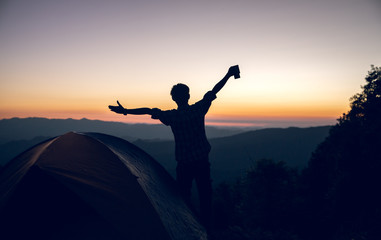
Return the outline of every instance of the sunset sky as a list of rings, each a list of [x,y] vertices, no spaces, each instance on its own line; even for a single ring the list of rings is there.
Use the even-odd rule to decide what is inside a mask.
[[[239,64],[241,69],[241,79],[231,79],[218,95],[207,116],[207,124],[220,125],[261,126],[290,125],[299,126],[333,124],[342,113],[349,110],[349,98],[360,91],[371,64],[381,66],[381,1],[377,0],[205,0],[139,0],[134,1],[112,0],[2,0],[0,4],[0,119],[16,117],[83,118],[111,121],[157,123],[146,116],[123,116],[110,112],[107,107],[119,100],[126,108],[151,107],[170,109],[177,107],[168,94],[173,84],[180,82],[187,84],[191,90],[190,104],[196,102],[222,78],[230,66]]]

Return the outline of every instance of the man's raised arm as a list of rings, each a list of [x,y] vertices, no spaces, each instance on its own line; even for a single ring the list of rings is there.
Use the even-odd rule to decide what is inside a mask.
[[[226,75],[224,76],[222,80],[221,80],[216,84],[212,90],[213,93],[216,94],[222,89],[230,77],[234,75],[239,75],[239,70],[238,66],[231,66],[228,71]]]
[[[110,110],[117,113],[126,115],[129,114],[138,115],[142,115],[146,114],[151,115],[153,114],[153,109],[149,108],[144,108],[128,109],[124,108],[119,102],[118,100],[117,102],[118,106],[112,106],[110,105],[108,106]]]

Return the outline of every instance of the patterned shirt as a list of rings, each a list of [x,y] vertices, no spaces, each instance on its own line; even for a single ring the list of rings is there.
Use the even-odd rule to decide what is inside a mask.
[[[205,159],[211,149],[211,147],[207,139],[205,131],[205,116],[209,109],[213,100],[216,99],[216,95],[210,91],[204,95],[203,99],[194,104],[182,109],[176,109],[165,111],[159,109],[155,109],[152,115],[152,119],[159,119],[164,124],[171,127],[175,140],[175,151],[176,161],[184,163],[194,162],[200,159]]]

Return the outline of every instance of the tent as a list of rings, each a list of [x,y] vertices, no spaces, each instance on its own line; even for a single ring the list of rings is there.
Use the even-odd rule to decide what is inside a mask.
[[[207,239],[205,232],[192,213],[183,201],[176,190],[175,182],[162,166],[146,153],[134,145],[122,139],[99,133],[70,133],[42,142],[21,154],[8,163],[0,174],[0,236],[10,235],[11,239],[169,239]]]

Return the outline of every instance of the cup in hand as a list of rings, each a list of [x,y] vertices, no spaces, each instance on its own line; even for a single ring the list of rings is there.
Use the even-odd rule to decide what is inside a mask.
[[[235,79],[240,78],[240,70],[238,65],[234,65],[236,66],[232,66],[233,71],[234,75],[233,75]]]

